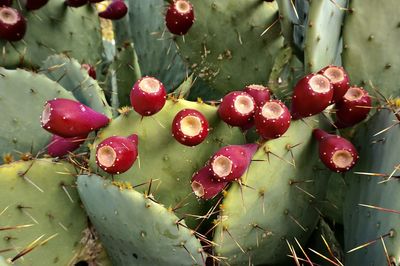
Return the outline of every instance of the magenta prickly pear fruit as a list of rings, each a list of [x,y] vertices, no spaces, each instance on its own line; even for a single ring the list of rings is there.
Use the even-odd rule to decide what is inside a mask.
[[[0,6],[11,6],[13,1],[11,0],[0,0]]]
[[[128,137],[114,136],[107,138],[100,143],[97,148],[96,153],[96,162],[99,167],[106,172],[112,174],[120,174],[129,170],[136,160],[138,155],[138,138],[136,134],[134,134]]]
[[[68,138],[64,138],[60,136],[54,135],[53,135],[50,143],[47,147],[47,151],[50,156],[55,157],[60,157],[65,155],[76,150],[77,149],[81,146],[81,144],[85,142],[87,136]]]
[[[88,2],[88,0],[65,0],[65,4],[68,6],[73,7],[80,7],[86,5]]]
[[[128,11],[128,7],[127,6],[124,2],[123,0],[115,0],[110,4],[109,4],[107,8],[103,11],[98,14],[101,17],[107,19],[113,20],[117,20],[122,18],[126,15]]]
[[[82,68],[83,68],[87,71],[88,75],[94,79],[96,79],[96,71],[94,67],[95,66],[93,66],[89,64],[82,64]]]
[[[292,111],[291,109],[293,119],[299,119],[317,114],[323,111],[326,107],[330,105],[332,100],[333,94],[333,88],[331,83],[328,78],[320,74],[309,74],[298,81],[294,89],[292,100]]]
[[[166,100],[166,90],[164,86],[160,81],[155,78],[146,76],[138,80],[134,85],[130,93],[130,98],[131,104],[135,111],[143,116],[149,116],[154,114],[158,112],[162,109],[165,104]]]
[[[217,182],[217,181],[213,179],[213,175],[212,174],[207,166],[205,166],[193,175],[192,178],[191,185],[192,189],[197,197],[201,198],[206,200],[214,198],[217,195],[227,186],[228,182]]]
[[[41,116],[41,124],[44,129],[54,134],[67,138],[76,137],[86,135],[88,135],[91,131],[99,129],[105,126],[109,123],[109,118],[102,114],[95,111],[89,107],[83,104],[73,100],[60,98],[57,98],[53,100],[47,101]]]
[[[26,9],[30,11],[31,11],[39,9],[48,3],[48,0],[24,0],[23,3]]]
[[[270,100],[270,96],[271,94],[269,88],[261,85],[257,85],[253,84],[253,85],[246,86],[244,90],[243,91],[251,95],[253,98],[257,106],[263,106],[264,104]]]
[[[196,110],[192,109],[184,109],[177,113],[173,120],[172,125],[172,136],[179,142],[184,145],[189,146],[194,146],[199,144],[204,141],[208,134],[209,129],[209,125],[207,120],[204,115],[200,112]]]
[[[193,7],[189,1],[185,0],[174,0],[169,6],[167,10],[165,20],[166,26],[171,33],[178,35],[183,35],[187,33],[193,24],[195,19]]]
[[[367,91],[361,88],[357,87],[350,87],[340,102],[336,103],[335,107],[337,108],[336,115],[336,120],[335,124],[337,128],[343,128],[352,126],[364,120],[368,115],[371,109],[371,99]]]
[[[254,154],[257,150],[258,146],[257,144],[248,144],[244,145],[232,145],[226,146],[222,148],[215,153],[210,160],[209,165],[209,169],[215,179],[219,182],[226,182],[239,180],[241,176],[245,173],[249,166],[252,158]]]
[[[345,94],[349,88],[350,86],[348,74],[346,72],[343,67],[330,65],[320,70],[318,73],[323,75],[329,79],[333,87],[333,96],[332,103],[340,102],[342,98]]]
[[[253,97],[249,94],[245,92],[239,91],[233,91],[224,96],[220,105],[219,104],[218,113],[219,117],[226,123],[232,126],[242,127],[248,124],[253,118],[256,106]]]
[[[10,7],[0,7],[0,38],[9,41],[18,41],[22,39],[25,35],[27,26],[25,18],[17,10]]]
[[[281,101],[277,100],[272,100],[266,103],[258,109],[255,115],[255,124],[257,133],[263,138],[267,140],[277,138],[281,136],[286,132],[290,125],[291,116],[289,110]]]
[[[332,135],[320,129],[316,129],[312,132],[314,137],[319,143],[319,157],[326,167],[333,171],[338,172],[344,172],[350,170],[356,163],[358,159],[358,154],[356,148],[347,140],[341,137],[336,135]]]

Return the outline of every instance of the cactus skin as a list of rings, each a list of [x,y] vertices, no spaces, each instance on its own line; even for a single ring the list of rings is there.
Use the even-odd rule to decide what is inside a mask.
[[[175,214],[149,199],[149,197],[132,189],[115,186],[95,175],[80,175],[78,179],[78,188],[81,198],[91,220],[100,234],[101,238],[114,265],[164,265],[168,266],[183,265],[204,265],[205,259],[200,242],[194,236],[192,231],[176,224],[179,219]],[[179,222],[185,224],[183,220]]]
[[[57,83],[50,80],[43,75],[33,73],[23,70],[7,70],[0,67],[0,119],[2,123],[0,130],[0,157],[7,153],[18,156],[18,152],[30,152],[35,154],[41,150],[50,140],[51,135],[41,128],[40,123],[40,116],[46,101],[58,97],[74,99],[71,93],[67,91]]]
[[[393,229],[395,233],[393,237],[383,237],[389,256],[394,258],[393,266],[399,264],[400,251],[398,247],[400,246],[400,238],[398,234],[400,230],[399,218],[399,214],[395,213],[391,213],[358,205],[363,204],[400,211],[400,202],[397,198],[400,187],[398,181],[392,176],[392,180],[382,183],[387,177],[382,178],[373,176],[367,176],[353,173],[346,176],[345,178],[347,186],[344,208],[345,250],[347,251],[374,239],[378,238],[379,242],[350,253],[346,253],[346,265],[366,265],[377,266],[386,264],[385,254],[379,237],[386,234]],[[355,167],[354,172],[375,173],[391,175],[391,173],[397,174],[396,170],[399,162],[398,150],[400,129],[398,125],[392,125],[398,121],[392,112],[386,110],[381,110],[374,115],[367,124],[363,124],[360,129],[354,140],[355,144],[360,149],[360,159],[359,164]],[[384,132],[376,136],[373,135],[389,127],[394,126]]]

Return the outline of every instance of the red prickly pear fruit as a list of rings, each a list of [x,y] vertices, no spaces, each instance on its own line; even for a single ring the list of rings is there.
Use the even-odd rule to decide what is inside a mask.
[[[95,66],[93,66],[89,64],[82,64],[82,68],[86,70],[88,74],[91,78],[96,79],[96,71],[94,67]]]
[[[48,0],[25,0],[23,1],[25,8],[29,11],[31,11],[39,9],[48,3]]]
[[[217,151],[212,157],[209,164],[209,169],[213,176],[216,181],[221,182],[226,182],[239,180],[241,176],[245,173],[249,166],[252,158],[254,154],[257,150],[258,146],[257,144],[248,144],[244,145],[232,145],[226,146]]]
[[[326,107],[330,105],[332,100],[333,94],[333,88],[328,78],[320,74],[309,74],[298,81],[294,89],[292,100],[292,119],[299,119],[317,114],[323,111]]]
[[[329,79],[332,85],[333,89],[333,94],[332,103],[336,103],[340,101],[345,94],[349,88],[350,86],[348,74],[346,72],[343,67],[337,66],[329,65],[319,71],[318,74],[322,74],[323,75]]]
[[[257,133],[263,138],[267,140],[277,138],[283,135],[288,129],[290,125],[291,119],[290,113],[288,109],[281,101],[277,100],[272,100],[267,102],[262,106],[258,109],[255,115],[255,124]]]
[[[356,163],[359,157],[356,149],[351,142],[341,137],[336,135],[332,135],[320,129],[314,129],[313,134],[314,138],[319,142],[319,157],[326,167],[333,171],[338,172],[344,172],[350,170]]]
[[[143,116],[150,116],[158,112],[162,109],[166,102],[166,90],[164,86],[160,81],[155,78],[146,76],[138,80],[134,85],[130,93],[130,100],[132,106],[136,112]]]
[[[86,5],[88,2],[88,0],[65,0],[65,4],[68,6],[73,7],[80,7]]]
[[[0,38],[9,41],[19,41],[25,36],[27,25],[26,20],[19,11],[10,7],[0,7]]]
[[[50,143],[47,147],[47,151],[50,156],[55,157],[60,157],[65,155],[76,150],[77,149],[81,146],[81,144],[85,142],[87,136],[68,138],[64,138],[60,136],[54,135],[53,135]]]
[[[361,88],[357,87],[350,87],[340,102],[336,103],[335,107],[337,108],[336,115],[336,120],[335,124],[337,128],[343,128],[352,126],[364,120],[368,115],[371,109],[372,104],[371,99],[367,91]]]
[[[47,101],[41,116],[41,126],[47,131],[65,138],[77,137],[79,136],[88,135],[91,131],[99,129],[105,126],[109,123],[109,117],[95,111],[89,107],[83,104],[73,100],[60,98],[55,98],[57,99]]]
[[[174,0],[168,7],[166,14],[165,19],[166,26],[171,33],[178,35],[183,35],[187,33],[193,24],[195,19],[193,7],[189,1],[185,0]]]
[[[13,1],[11,0],[0,0],[0,6],[11,6]]]
[[[253,116],[246,124],[240,127],[241,131],[244,132],[248,131],[250,129],[255,125],[254,118]]]
[[[101,17],[107,19],[113,20],[117,20],[122,18],[126,15],[128,11],[128,7],[127,6],[124,2],[123,0],[114,0],[112,3],[107,6],[106,10],[103,11],[98,14]]]
[[[248,124],[253,118],[256,106],[253,97],[249,94],[245,92],[239,91],[233,91],[224,96],[220,105],[218,109],[218,114],[221,120],[222,120],[229,125],[234,126],[242,127]]]
[[[197,172],[192,176],[191,185],[192,189],[197,197],[207,200],[214,198],[217,195],[225,188],[228,183],[229,182],[218,182],[213,179],[213,175],[212,174],[207,166],[205,166]]]
[[[135,136],[124,137],[118,136],[114,136],[107,138],[100,143],[97,147],[96,154],[96,162],[99,167],[106,172],[112,174],[120,174],[125,172],[130,169],[136,160],[138,155],[138,142],[134,140],[137,139],[137,135]]]
[[[271,93],[270,92],[269,88],[261,85],[257,85],[253,84],[252,85],[246,86],[244,90],[243,91],[251,95],[253,98],[257,106],[262,106],[267,102],[270,100]]]
[[[89,3],[98,3],[101,2],[106,0],[89,0]]]
[[[184,145],[189,146],[195,146],[199,144],[204,141],[208,134],[209,130],[209,125],[207,120],[204,115],[200,112],[196,110],[192,109],[184,109],[177,113],[173,120],[172,125],[172,136],[179,142]]]

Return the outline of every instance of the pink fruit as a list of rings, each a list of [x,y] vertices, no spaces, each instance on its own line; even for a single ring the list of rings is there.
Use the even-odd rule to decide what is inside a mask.
[[[84,68],[87,72],[90,77],[94,79],[96,79],[96,71],[94,67],[95,66],[93,66],[89,64],[82,64],[82,68]]]
[[[193,175],[191,185],[192,189],[197,197],[201,198],[206,200],[214,198],[217,195],[225,188],[228,183],[229,182],[218,182],[213,179],[213,175],[212,174],[207,166],[205,166]]]
[[[158,112],[162,109],[165,104],[166,100],[166,90],[164,86],[160,81],[155,78],[146,76],[138,80],[134,85],[130,93],[130,98],[131,104],[135,111],[143,116],[149,116],[154,114]]]
[[[85,105],[73,100],[60,98],[57,98],[53,100],[47,101],[41,116],[41,124],[44,129],[54,134],[67,138],[88,135],[91,131],[99,129],[105,126],[109,123],[109,118],[102,114],[97,112]]]
[[[330,105],[332,100],[333,94],[333,88],[328,78],[322,75],[318,74],[309,74],[298,81],[294,89],[292,100],[292,115],[293,119],[298,119],[314,115],[319,113],[323,111],[326,107]]]
[[[318,73],[323,75],[329,79],[333,87],[333,96],[332,103],[340,102],[342,98],[350,87],[348,74],[346,72],[342,67],[330,65],[320,70]]]
[[[347,140],[341,137],[336,135],[332,135],[320,129],[316,129],[312,132],[314,137],[319,143],[319,157],[326,167],[333,171],[338,172],[344,172],[350,170],[354,166],[357,161],[359,157],[356,148]]]
[[[263,138],[267,140],[277,138],[284,134],[290,126],[291,115],[288,109],[281,101],[277,100],[272,100],[265,103],[262,107],[258,109],[255,115],[255,124],[257,133]]]
[[[48,0],[25,0],[24,2],[23,0],[26,9],[30,11],[39,9],[45,5],[47,4]]]
[[[96,154],[96,162],[99,167],[106,172],[112,174],[120,174],[129,170],[136,160],[138,155],[138,138],[136,134],[127,137],[115,136],[104,139],[97,147]]]
[[[18,41],[22,39],[25,35],[27,26],[25,18],[20,14],[17,10],[10,7],[0,7],[0,38],[9,41]]]
[[[11,6],[13,1],[11,0],[0,0],[0,6]]]
[[[336,121],[335,125],[339,128],[343,128],[352,126],[364,120],[368,115],[371,109],[371,99],[367,91],[361,88],[357,87],[350,87],[340,102],[338,102],[335,106],[337,110],[336,113]]]
[[[88,0],[65,0],[65,4],[68,6],[73,7],[80,7],[86,5],[88,2]]]
[[[244,90],[243,91],[251,95],[253,98],[257,106],[263,106],[264,104],[270,100],[270,92],[269,88],[261,85],[257,85],[253,84],[253,85],[246,86]]]
[[[81,144],[85,142],[87,136],[68,138],[64,138],[60,136],[54,135],[53,135],[51,139],[51,141],[47,148],[47,151],[50,156],[55,157],[60,157],[72,152],[77,149],[81,146]]]
[[[179,142],[184,145],[189,146],[194,146],[199,144],[207,137],[209,129],[209,125],[207,120],[204,115],[200,112],[196,110],[192,109],[184,109],[176,114],[172,123],[172,136]]]
[[[113,0],[113,2],[107,6],[106,10],[103,11],[98,14],[101,17],[107,19],[113,20],[117,20],[122,18],[126,15],[128,11],[128,7],[127,6],[124,2],[123,0]]]
[[[165,20],[166,26],[171,33],[178,35],[183,35],[187,33],[193,24],[195,19],[194,14],[193,6],[189,1],[185,0],[174,0],[169,6],[167,10]]]
[[[218,114],[221,119],[229,125],[234,126],[242,127],[248,124],[253,118],[254,113],[256,108],[254,100],[251,95],[245,92],[239,91],[233,91],[224,96],[220,105],[218,109]]]
[[[258,146],[257,144],[248,144],[244,145],[232,145],[226,146],[222,148],[215,153],[210,160],[209,165],[209,169],[213,176],[216,181],[221,182],[226,182],[238,180],[245,172],[249,166],[252,158],[254,154],[257,150]]]

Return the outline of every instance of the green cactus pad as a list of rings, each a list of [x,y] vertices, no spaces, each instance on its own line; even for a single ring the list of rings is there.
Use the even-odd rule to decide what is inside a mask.
[[[16,157],[21,153],[30,152],[34,154],[38,152],[49,142],[51,134],[41,128],[40,122],[40,118],[45,102],[54,98],[65,98],[74,99],[71,93],[67,91],[57,83],[42,75],[22,70],[7,70],[0,67],[0,119],[2,123],[0,130],[0,156],[9,153]]]
[[[4,53],[0,59],[0,65],[8,68],[19,66],[27,66],[38,67],[50,54],[61,53],[65,53],[81,62],[95,64],[101,59],[102,45],[99,20],[95,8],[90,5],[78,8],[74,8],[68,7],[64,4],[64,0],[50,0],[44,7],[37,11],[33,12],[24,11],[22,12],[27,20],[27,33],[22,41],[10,43],[0,40],[0,46]]]
[[[0,256],[0,266],[9,266],[9,264],[5,261],[3,257]]]
[[[344,44],[344,50],[342,55],[343,65],[347,71],[350,77],[351,83],[355,85],[364,86],[372,92],[370,82],[382,93],[387,97],[392,96],[399,96],[400,86],[400,57],[398,51],[398,45],[400,42],[400,22],[398,0],[392,0],[378,1],[372,0],[352,0],[350,3],[350,11],[347,15],[345,20],[343,32]]]
[[[57,82],[67,90],[72,92],[73,94],[80,102],[105,115],[111,118],[111,109],[106,100],[104,93],[98,84],[96,80],[93,79],[88,75],[87,70],[83,69],[79,62],[64,55],[52,55],[45,60],[42,65],[41,73],[45,74],[49,78]]]
[[[376,113],[367,124],[363,124],[354,140],[359,152],[360,159],[352,174],[345,177],[348,186],[344,206],[345,249],[348,251],[375,239],[379,241],[368,246],[346,254],[346,265],[368,265],[375,266],[387,264],[384,249],[380,237],[393,231],[393,236],[383,238],[389,256],[393,258],[392,265],[398,265],[400,256],[400,239],[399,235],[400,229],[399,214],[376,209],[372,207],[360,206],[362,204],[389,209],[400,212],[400,200],[398,199],[400,187],[397,177],[399,160],[398,151],[400,130],[397,119],[389,110],[383,110]],[[369,175],[368,173],[382,174],[383,177]],[[381,183],[387,179],[392,174],[391,180]],[[377,135],[381,130],[386,130]]]
[[[253,0],[220,1],[208,0],[192,0],[196,20],[186,36],[176,38],[179,49],[183,56],[189,63],[191,68],[200,77],[209,82],[211,86],[215,88],[221,98],[228,91],[242,89],[245,85],[254,84],[267,84],[269,74],[272,68],[276,54],[283,44],[283,39],[280,35],[280,25],[278,19],[278,8],[275,2],[270,3],[263,1]],[[265,35],[261,34],[266,30]]]
[[[33,242],[40,238],[35,244],[39,244],[30,252],[15,261],[15,265],[70,265],[76,263],[76,257],[80,252],[82,247],[79,243],[83,237],[82,231],[87,227],[86,216],[79,204],[79,198],[75,186],[75,176],[77,172],[73,165],[63,162],[56,162],[46,159],[40,159],[32,161],[17,162],[0,166],[0,228],[11,227],[9,230],[0,230],[0,249],[11,249],[0,254],[8,260],[13,258]],[[20,227],[14,230],[13,227]]]
[[[312,117],[303,121],[293,121],[288,131],[279,139],[268,141],[257,151],[247,173],[241,178],[246,186],[241,187],[235,183],[228,191],[222,204],[219,222],[214,235],[214,241],[216,245],[216,254],[226,258],[229,265],[246,265],[251,261],[254,265],[282,263],[286,261],[290,252],[286,241],[293,244],[296,238],[304,245],[316,225],[319,214],[314,204],[324,196],[329,175],[326,170],[317,165],[317,148],[311,136],[312,127],[317,126]]]
[[[143,194],[131,189],[124,189],[116,186],[95,175],[80,175],[78,179],[78,190],[90,218],[99,234],[114,265],[174,265],[204,265],[205,259],[200,242],[194,236],[194,232],[185,228],[184,220],[179,222],[184,226],[177,225],[179,218],[159,204],[154,202]]]

